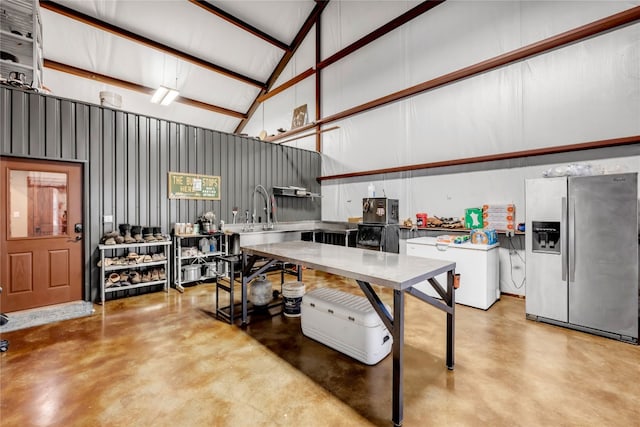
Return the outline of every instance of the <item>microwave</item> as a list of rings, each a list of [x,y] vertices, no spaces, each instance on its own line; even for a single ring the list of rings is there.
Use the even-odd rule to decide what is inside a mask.
[[[363,223],[376,224],[399,224],[399,203],[398,199],[390,199],[382,197],[380,198],[363,198]]]

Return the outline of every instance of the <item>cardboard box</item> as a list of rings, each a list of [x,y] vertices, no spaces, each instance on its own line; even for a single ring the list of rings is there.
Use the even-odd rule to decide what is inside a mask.
[[[348,223],[358,223],[362,222],[362,217],[348,217]]]
[[[484,227],[502,231],[511,231],[515,230],[515,204],[492,204],[483,206],[483,214]]]
[[[472,229],[483,228],[484,224],[483,223],[483,212],[482,208],[467,208],[465,211],[465,219],[464,224],[466,229]]]

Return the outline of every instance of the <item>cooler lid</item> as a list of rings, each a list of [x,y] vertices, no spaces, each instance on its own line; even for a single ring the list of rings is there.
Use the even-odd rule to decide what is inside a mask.
[[[303,296],[302,303],[312,309],[318,310],[351,322],[367,327],[376,327],[383,323],[367,297],[354,295],[349,293],[329,288],[318,288],[308,292]],[[387,310],[391,313],[390,307],[385,304]]]

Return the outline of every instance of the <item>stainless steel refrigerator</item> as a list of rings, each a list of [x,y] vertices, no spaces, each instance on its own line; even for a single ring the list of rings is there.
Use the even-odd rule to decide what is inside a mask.
[[[563,177],[526,180],[525,190],[526,200],[526,318],[554,324],[637,344],[640,319],[639,306],[639,288],[638,179],[636,173],[576,177]]]

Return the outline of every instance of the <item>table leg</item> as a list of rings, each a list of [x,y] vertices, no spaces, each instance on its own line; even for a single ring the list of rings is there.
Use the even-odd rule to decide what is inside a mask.
[[[232,261],[228,263],[230,266],[229,284],[230,288],[230,301],[229,310],[230,320],[230,324],[234,325],[234,308],[235,304],[234,289],[234,278],[235,274],[234,269],[234,262]]]
[[[394,299],[393,336],[393,344],[392,348],[393,354],[393,385],[392,408],[392,420],[395,426],[401,426],[403,419],[403,355],[404,333],[404,301],[405,295],[403,291],[398,290],[394,290]]]
[[[455,301],[454,278],[454,271],[450,270],[447,274],[447,289],[448,299],[447,304],[450,308],[450,312],[447,312],[447,355],[446,357],[448,370],[454,370],[454,342],[455,320]]]
[[[247,263],[247,255],[243,251],[242,256],[242,272],[241,276],[242,284],[241,288],[242,308],[242,324],[245,325],[247,324],[247,289],[248,281],[247,274],[245,274],[245,270]]]

